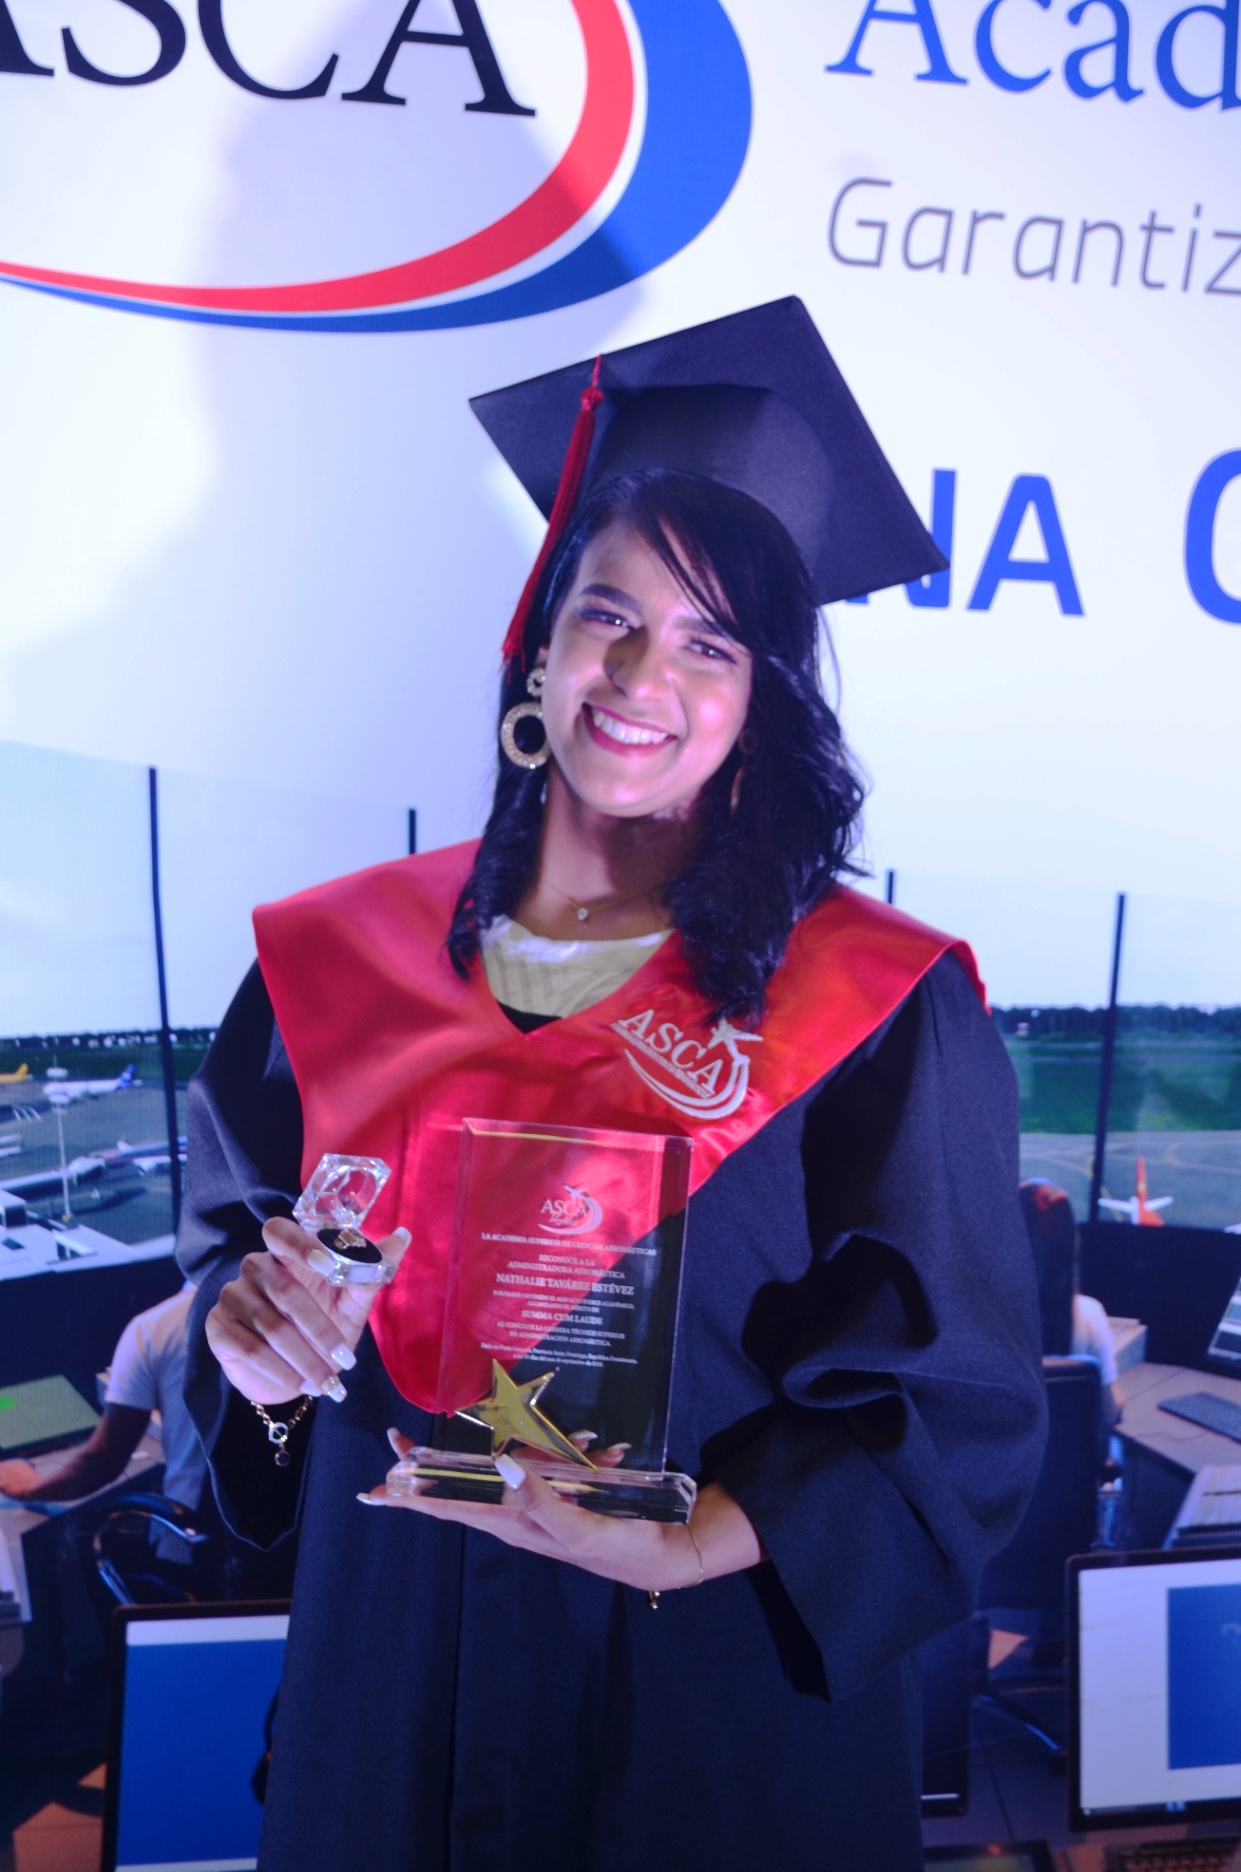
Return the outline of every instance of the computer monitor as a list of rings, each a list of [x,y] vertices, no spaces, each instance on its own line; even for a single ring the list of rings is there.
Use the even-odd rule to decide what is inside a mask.
[[[1219,1363],[1220,1368],[1234,1374],[1241,1374],[1241,1282],[1240,1280],[1225,1309],[1208,1347],[1207,1360]]]
[[[279,1683],[288,1624],[287,1601],[237,1604],[125,1607],[115,1613],[111,1662],[111,1704],[107,1759],[102,1872],[240,1869],[256,1866],[271,1718]]]
[[[1069,1799],[1071,1824],[1078,1830],[1241,1818],[1241,1546],[1202,1551],[1090,1555],[1069,1560]]]
[[[99,1414],[65,1377],[57,1375],[0,1388],[0,1457],[31,1456],[69,1446],[88,1438],[99,1421]]]

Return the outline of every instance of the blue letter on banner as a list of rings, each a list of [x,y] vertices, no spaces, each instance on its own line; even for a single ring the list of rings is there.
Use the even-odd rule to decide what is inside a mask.
[[[1241,624],[1241,598],[1232,596],[1222,588],[1215,573],[1213,548],[1215,523],[1219,503],[1226,485],[1241,475],[1241,449],[1220,455],[1205,468],[1192,493],[1187,514],[1185,542],[1185,569],[1191,591],[1198,604],[1210,615],[1226,623]]]
[[[931,530],[935,543],[947,559],[951,560],[953,544],[956,470],[935,469],[933,477],[933,490]],[[931,574],[924,579],[906,583],[905,590],[910,603],[920,608],[948,608],[951,595],[951,572],[949,568]]]
[[[1178,13],[1165,27],[1157,43],[1155,63],[1160,83],[1169,97],[1183,108],[1196,109],[1218,99],[1225,110],[1241,106],[1237,90],[1238,62],[1238,0],[1225,0],[1222,6],[1193,5]],[[1176,36],[1183,22],[1195,14],[1201,14],[1220,20],[1223,30],[1221,90],[1210,94],[1199,94],[1188,90],[1181,82],[1175,70],[1174,55]]]
[[[998,87],[1011,92],[1022,93],[1037,87],[1050,75],[1050,67],[1036,75],[1026,77],[1011,72],[1001,64],[995,52],[991,36],[994,17],[1003,0],[991,0],[978,20],[975,37],[975,48],[980,65],[988,79]],[[1051,6],[1051,0],[1035,0],[1045,11]]]
[[[989,610],[1001,582],[1007,580],[1050,583],[1055,587],[1061,611],[1064,615],[1084,615],[1049,480],[1042,476],[1022,475],[1014,480],[967,608],[971,610]],[[1047,554],[1044,560],[1014,560],[1011,553],[1027,509],[1034,506]]]
[[[952,71],[947,60],[930,0],[911,0],[912,11],[896,11],[881,6],[878,0],[867,0],[867,6],[848,51],[842,61],[826,67],[826,71],[873,76],[873,69],[862,66],[858,61],[867,30],[874,20],[916,25],[920,31],[929,68],[916,76],[917,80],[953,84],[964,84],[968,81]]]
[[[1107,6],[1111,12],[1116,30],[1112,38],[1077,49],[1067,57],[1064,68],[1065,82],[1071,92],[1085,99],[1092,99],[1113,88],[1121,100],[1126,103],[1142,95],[1142,89],[1131,84],[1129,78],[1130,25],[1128,11],[1122,0],[1080,0],[1067,12],[1068,23],[1077,26],[1091,6],[1099,4]],[[1092,84],[1085,76],[1083,70],[1084,61],[1093,54],[1110,49],[1113,53],[1112,77],[1104,84]]]

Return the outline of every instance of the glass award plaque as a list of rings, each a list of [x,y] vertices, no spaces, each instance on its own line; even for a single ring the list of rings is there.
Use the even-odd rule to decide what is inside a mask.
[[[666,1468],[668,1420],[692,1145],[685,1137],[467,1118],[462,1125],[461,1161],[440,1375],[440,1396],[450,1414],[437,1420],[434,1445],[417,1448],[388,1475],[387,1488],[463,1500],[500,1501],[504,1485],[492,1459],[509,1449],[534,1464],[561,1494],[598,1513],[686,1521],[697,1493],[692,1479]]]
[[[333,1285],[381,1286],[391,1282],[396,1270],[362,1232],[361,1226],[391,1174],[389,1166],[381,1159],[331,1154],[323,1155],[294,1208],[293,1217],[303,1229],[316,1237],[316,1245],[306,1257],[310,1265]]]

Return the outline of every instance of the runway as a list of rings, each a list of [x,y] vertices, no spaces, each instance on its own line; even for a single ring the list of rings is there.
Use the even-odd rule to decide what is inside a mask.
[[[1145,1160],[1149,1198],[1171,1196],[1172,1203],[1158,1212],[1170,1224],[1216,1228],[1241,1228],[1241,1130],[1161,1130],[1109,1132],[1103,1182],[1103,1194],[1124,1200],[1135,1195],[1138,1156]],[[1086,1134],[1025,1133],[1021,1141],[1022,1177],[1044,1176],[1066,1190],[1080,1219],[1086,1217],[1094,1149],[1094,1137]]]

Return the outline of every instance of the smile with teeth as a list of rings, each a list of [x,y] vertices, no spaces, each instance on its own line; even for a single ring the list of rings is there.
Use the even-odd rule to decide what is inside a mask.
[[[676,738],[665,731],[629,723],[595,705],[586,704],[586,711],[593,726],[608,737],[626,746],[653,746]]]

